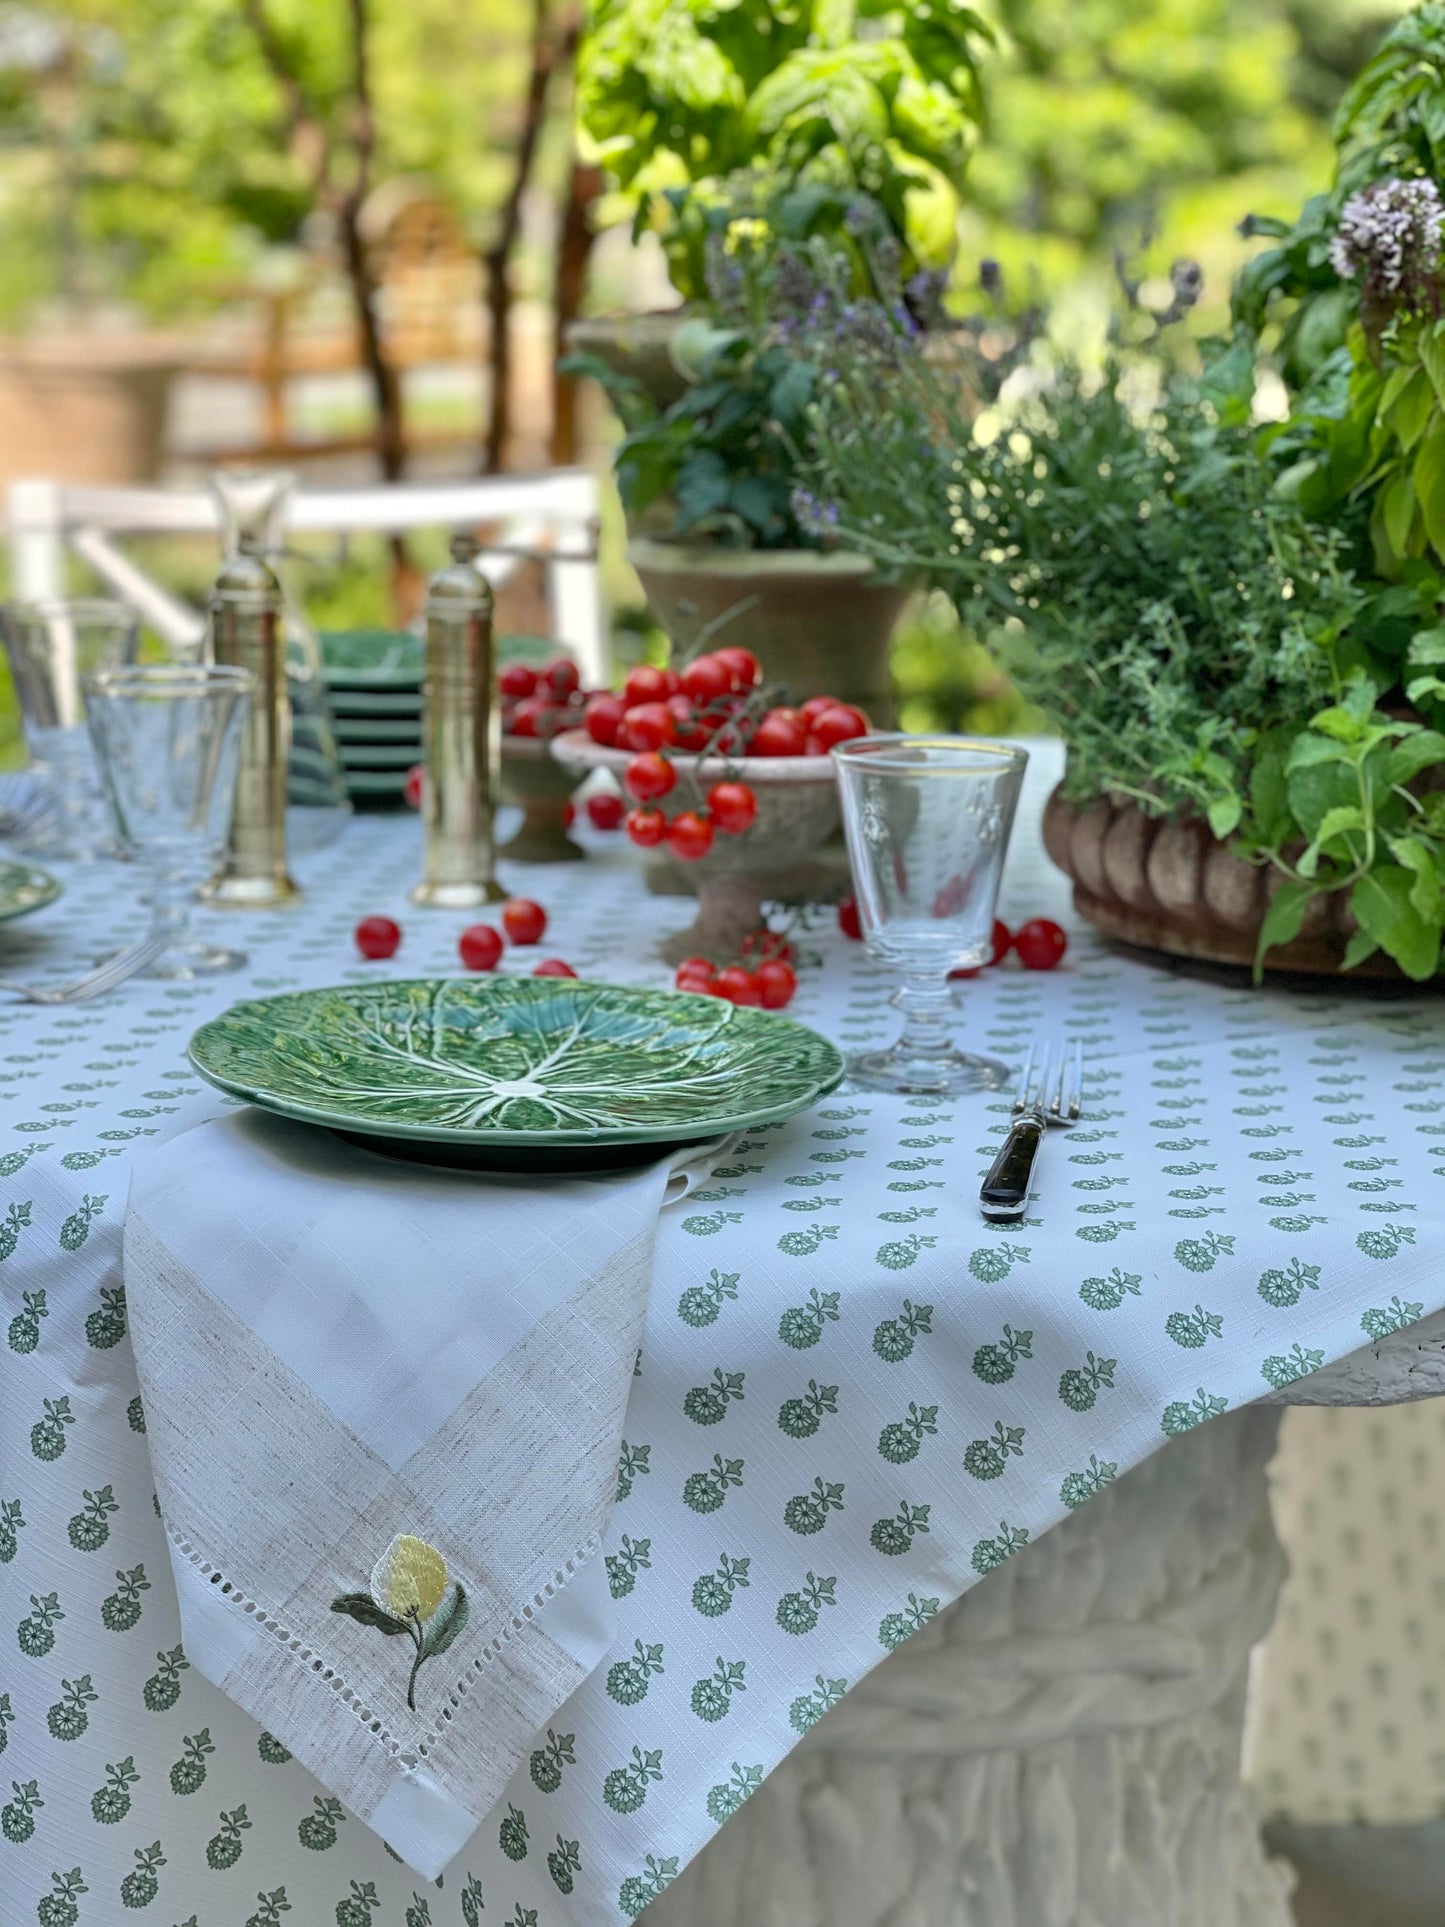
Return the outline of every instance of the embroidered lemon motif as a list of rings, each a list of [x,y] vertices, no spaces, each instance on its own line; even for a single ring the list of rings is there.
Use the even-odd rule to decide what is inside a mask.
[[[449,1572],[441,1552],[414,1535],[398,1534],[372,1567],[368,1591],[342,1594],[331,1602],[331,1610],[348,1616],[391,1637],[407,1635],[415,1647],[407,1687],[407,1706],[414,1711],[416,1678],[423,1661],[444,1652],[464,1630],[469,1612],[468,1600],[460,1581],[449,1586]]]

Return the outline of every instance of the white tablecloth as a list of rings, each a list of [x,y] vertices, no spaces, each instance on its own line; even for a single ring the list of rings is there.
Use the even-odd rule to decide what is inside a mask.
[[[664,1228],[605,1559],[616,1612],[615,1656],[572,1697],[494,1814],[436,1887],[424,1887],[183,1660],[125,1328],[117,1243],[131,1149],[217,1112],[180,1055],[191,1027],[238,995],[376,973],[353,963],[348,930],[361,913],[390,910],[407,928],[394,970],[449,969],[460,917],[407,910],[419,835],[414,820],[356,823],[343,846],[305,866],[306,906],[248,922],[249,971],[219,985],[130,988],[95,1007],[0,1011],[0,1275],[10,1336],[0,1362],[0,1596],[19,1634],[0,1668],[0,1727],[16,1789],[3,1818],[19,1920],[53,1894],[42,1927],[157,1903],[166,1922],[440,1922],[491,1917],[515,1927],[625,1918],[661,1889],[826,1706],[937,1607],[1169,1436],[1442,1303],[1431,1254],[1445,1227],[1434,1145],[1442,1021],[1393,1002],[1362,1025],[1358,999],[1252,993],[1113,958],[1080,932],[1067,967],[1051,977],[989,972],[966,991],[963,1035],[1013,1057],[1039,1027],[1083,1041],[1092,1063],[1088,1117],[1066,1142],[1050,1140],[1034,1217],[1015,1233],[985,1232],[972,1193],[1007,1108],[986,1097],[944,1107],[847,1095],[739,1145],[686,1216]],[[651,947],[686,907],[640,897],[631,853],[613,841],[587,868],[513,874],[553,915],[544,949],[603,979],[666,982]],[[823,919],[807,953],[796,1013],[851,1045],[889,1037],[888,977]],[[77,873],[61,906],[0,934],[5,973],[73,968],[78,950],[124,934],[118,869]],[[1062,893],[1025,834],[1014,856],[1007,910],[1060,914]]]

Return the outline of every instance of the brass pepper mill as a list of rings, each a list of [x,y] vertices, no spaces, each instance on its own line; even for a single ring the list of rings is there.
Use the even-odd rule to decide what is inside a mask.
[[[495,880],[491,792],[492,590],[473,562],[480,548],[471,535],[458,535],[451,542],[452,564],[431,579],[426,600],[425,755],[427,779],[423,787],[426,846],[425,875],[410,893],[413,903],[449,908],[465,908],[504,900],[505,892]]]
[[[258,551],[258,537],[243,536],[236,552],[226,560],[214,584],[209,603],[208,653],[216,664],[242,667],[252,672],[256,686],[243,741],[229,849],[223,871],[202,891],[207,900],[219,906],[255,909],[275,907],[296,900],[301,894],[288,872],[286,856],[286,817],[290,716],[282,622],[283,596],[276,576]]]

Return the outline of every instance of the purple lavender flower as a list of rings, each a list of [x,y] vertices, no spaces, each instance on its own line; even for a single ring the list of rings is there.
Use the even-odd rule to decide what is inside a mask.
[[[816,535],[824,535],[836,529],[839,521],[839,510],[836,503],[822,503],[812,491],[798,485],[792,492],[790,504],[794,518],[804,531]]]
[[[1434,181],[1389,179],[1374,184],[1347,200],[1330,251],[1331,264],[1342,278],[1359,279],[1366,301],[1388,307],[1419,308],[1434,289],[1438,271],[1445,212]]]

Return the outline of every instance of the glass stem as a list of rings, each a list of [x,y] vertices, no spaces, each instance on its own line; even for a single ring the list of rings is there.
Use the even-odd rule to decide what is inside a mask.
[[[189,929],[194,892],[190,884],[170,874],[152,871],[151,876],[151,935],[164,938],[167,950],[172,950],[184,943]]]
[[[954,1050],[954,1027],[957,1015],[946,981],[931,975],[910,975],[890,1001],[903,1014],[904,1028],[896,1048],[897,1053],[920,1060],[938,1061]]]

